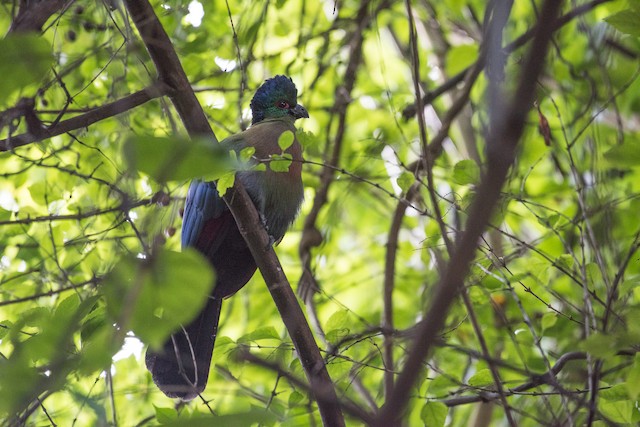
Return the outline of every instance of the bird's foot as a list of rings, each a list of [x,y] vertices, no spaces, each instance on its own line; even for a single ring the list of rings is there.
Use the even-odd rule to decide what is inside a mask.
[[[273,246],[276,241],[276,240],[272,235],[268,233],[268,234],[269,239],[267,244],[265,248],[266,252],[267,251]],[[268,232],[268,230],[266,231]]]
[[[262,211],[258,210],[260,220],[265,229],[268,230],[269,227],[268,226],[266,217]]]
[[[266,248],[265,246],[265,250],[268,250],[276,241],[276,239],[270,234],[269,229],[265,215],[261,212],[259,212],[259,216],[262,223],[264,227],[267,232],[269,238]]]

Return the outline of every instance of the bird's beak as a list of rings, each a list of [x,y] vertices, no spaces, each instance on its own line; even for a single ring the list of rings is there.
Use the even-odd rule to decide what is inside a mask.
[[[290,108],[290,113],[295,119],[304,118],[309,118],[309,115],[307,111],[302,105],[298,104],[296,106],[291,109]]]

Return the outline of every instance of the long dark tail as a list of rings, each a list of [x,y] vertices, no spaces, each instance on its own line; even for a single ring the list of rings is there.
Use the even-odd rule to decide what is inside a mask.
[[[171,398],[179,398],[183,400],[191,400],[204,390],[207,383],[220,314],[222,299],[214,298],[209,298],[206,306],[192,323],[170,336],[159,352],[147,350],[145,359],[147,368],[151,373],[155,383],[164,394]]]

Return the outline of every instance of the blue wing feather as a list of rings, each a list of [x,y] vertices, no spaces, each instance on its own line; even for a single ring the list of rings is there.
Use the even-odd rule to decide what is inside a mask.
[[[205,182],[198,180],[193,180],[190,185],[185,204],[182,229],[182,247],[193,247],[197,246],[203,229],[208,221],[221,217],[228,209],[224,201],[219,195],[214,182]]]

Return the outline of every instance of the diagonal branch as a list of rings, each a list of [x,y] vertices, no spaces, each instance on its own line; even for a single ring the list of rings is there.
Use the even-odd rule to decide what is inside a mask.
[[[75,130],[85,128],[97,122],[117,115],[141,105],[149,101],[166,95],[167,91],[166,85],[158,82],[144,89],[124,97],[116,101],[95,108],[85,113],[60,122],[50,127],[42,127],[40,121],[38,129],[30,129],[24,134],[13,136],[0,140],[0,152],[12,150],[12,149],[59,135]],[[35,111],[27,111],[23,110],[20,114],[26,116],[30,113],[35,117]]]
[[[34,31],[42,32],[42,27],[51,16],[58,11],[71,5],[74,0],[38,0],[40,1],[22,2],[18,13],[12,22],[9,33],[16,33]]]
[[[241,184],[236,181],[235,186],[224,197],[249,248],[276,304],[293,342],[317,402],[324,425],[340,427],[345,425],[342,413],[334,387],[314,338],[276,255],[269,243],[269,238],[254,206]],[[160,79],[172,88],[171,99],[187,130],[191,136],[202,135],[215,138],[202,109],[196,98],[171,42],[148,1],[138,0],[125,0],[125,4],[157,69]]]

